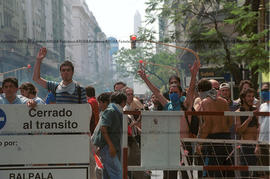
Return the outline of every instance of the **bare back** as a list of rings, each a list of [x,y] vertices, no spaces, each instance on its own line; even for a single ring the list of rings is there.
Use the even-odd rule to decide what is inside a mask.
[[[203,120],[204,122],[202,126],[202,130],[203,130],[201,135],[204,136],[201,138],[206,138],[209,134],[220,133],[226,133],[230,132],[230,128],[232,124],[232,120],[230,117],[224,116],[203,116]],[[224,99],[218,96],[216,100],[212,100],[212,99],[208,97],[209,98],[204,99],[201,103],[200,111],[209,111],[220,112],[229,111],[229,107],[227,101]]]

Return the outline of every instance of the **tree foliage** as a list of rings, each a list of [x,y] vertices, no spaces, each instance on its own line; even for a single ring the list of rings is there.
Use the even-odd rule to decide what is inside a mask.
[[[179,37],[186,36],[186,44],[198,52],[203,64],[213,64],[223,66],[225,71],[229,71],[233,76],[236,83],[239,83],[242,78],[242,74],[241,67],[247,68],[252,71],[250,75],[254,83],[258,79],[256,75],[258,71],[269,71],[269,42],[263,42],[262,39],[269,31],[268,29],[261,32],[257,32],[258,17],[258,11],[247,4],[240,6],[235,1],[215,0],[203,0],[181,1],[175,0],[171,1],[167,0],[149,0],[147,3],[148,7],[146,11],[148,17],[147,22],[152,23],[159,18],[168,19],[168,26],[181,27],[171,31],[171,34],[167,35],[166,38],[170,38],[169,41],[177,41]]]
[[[164,51],[157,53],[153,53],[153,44],[146,44],[147,47],[138,47],[135,49],[126,49],[122,48],[115,56],[116,61],[117,65],[117,72],[123,76],[121,77],[135,76],[135,78],[140,80],[140,77],[136,74],[140,67],[139,61],[142,60],[143,62],[141,65],[145,68],[146,72],[149,76],[149,78],[157,87],[162,88],[162,87],[167,90],[168,79],[168,75],[177,75],[178,71],[172,68],[178,63],[175,54]],[[152,48],[149,47],[152,46]]]

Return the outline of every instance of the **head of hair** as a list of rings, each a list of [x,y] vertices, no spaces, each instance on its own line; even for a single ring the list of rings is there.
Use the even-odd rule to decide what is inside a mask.
[[[9,82],[14,84],[15,87],[18,88],[18,82],[17,78],[13,77],[9,77],[7,78],[6,78],[3,80],[2,87],[4,87],[5,83]]]
[[[239,86],[239,91],[241,92],[243,88],[244,85],[247,84],[248,84],[251,89],[253,86],[250,80],[241,80]]]
[[[113,87],[114,91],[115,90],[115,86],[118,85],[123,85],[125,88],[126,85],[127,84],[121,81],[119,81],[115,83]]]
[[[262,85],[267,85],[269,90],[270,85],[270,82],[264,82],[260,85],[264,86]]]
[[[65,66],[67,66],[71,67],[73,73],[74,71],[74,66],[72,62],[67,60],[63,62],[60,66],[60,70],[61,72],[61,68]]]
[[[240,93],[240,97],[241,103],[242,105],[244,101],[244,99],[248,93],[253,93],[255,96],[256,92],[253,88],[248,88],[244,90],[243,89]]]
[[[22,88],[30,91],[28,92],[33,95],[36,95],[37,93],[37,89],[32,83],[28,82],[27,82],[23,84],[26,88]]]
[[[100,102],[106,103],[104,102],[110,103],[110,98],[112,93],[110,92],[106,92],[101,94],[97,97],[97,100]]]
[[[122,92],[115,92],[113,93],[112,93],[111,97],[111,101],[112,103],[121,104],[122,102],[126,102],[127,101],[127,97],[126,94],[125,94]]]
[[[28,90],[26,83],[27,82],[23,83],[22,83],[19,88],[19,89]]]
[[[171,77],[170,75],[169,82],[170,85],[170,81],[173,79],[176,79],[179,83],[180,85],[180,78],[176,75],[172,75]]]
[[[199,81],[197,86],[198,92],[202,92],[211,90],[212,89],[212,85],[210,81],[207,79],[203,79],[199,80]]]
[[[95,97],[95,88],[91,86],[87,86],[85,89],[86,91],[86,95],[89,97]]]
[[[3,90],[1,86],[0,89],[0,94],[3,93]]]

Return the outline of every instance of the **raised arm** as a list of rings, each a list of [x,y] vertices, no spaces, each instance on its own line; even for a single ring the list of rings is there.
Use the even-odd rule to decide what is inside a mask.
[[[158,88],[152,84],[148,78],[146,76],[145,72],[141,67],[139,71],[138,72],[138,73],[143,80],[152,92],[157,98],[163,107],[168,103],[168,100],[163,96]]]
[[[40,67],[43,59],[45,58],[47,51],[45,47],[42,47],[39,52],[36,58],[36,62],[34,67],[33,80],[40,85],[45,88],[47,88],[47,81],[44,79],[40,77]]]
[[[195,60],[195,61],[190,69],[191,73],[191,79],[189,87],[187,93],[186,100],[184,101],[184,105],[187,109],[188,110],[190,111],[193,105],[194,95],[196,83],[196,76],[199,70],[200,66],[200,62],[199,60]]]

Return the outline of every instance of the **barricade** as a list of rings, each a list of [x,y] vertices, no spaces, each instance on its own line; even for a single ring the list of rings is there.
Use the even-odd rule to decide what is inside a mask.
[[[128,166],[127,163],[128,154],[127,131],[127,121],[128,120],[123,120],[123,140],[122,144],[123,158],[123,178],[127,179],[127,171],[168,170],[187,171],[189,178],[198,178],[198,171],[204,172],[202,175],[206,172],[214,170],[227,171],[235,171],[235,177],[239,176],[239,171],[270,171],[270,166],[259,166],[255,165],[251,166],[244,165],[240,165],[239,160],[239,149],[241,148],[241,144],[254,144],[252,145],[260,144],[269,145],[269,142],[261,142],[249,140],[229,140],[186,138],[180,139],[180,121],[181,117],[191,115],[197,115],[201,116],[205,115],[226,116],[234,116],[234,120],[236,125],[236,116],[270,116],[270,112],[232,112],[228,111],[222,112],[205,112],[163,111],[152,111],[154,112],[146,111],[139,112],[129,111],[125,111],[124,119],[130,114],[142,115],[141,149],[141,166]],[[233,149],[227,158],[231,158],[233,162],[233,165],[227,166],[228,165],[207,166],[205,161],[201,164],[195,165],[195,162],[188,164],[186,151],[184,149],[185,142],[191,142],[193,147],[198,143],[208,143],[210,147],[214,143],[222,145],[232,145]],[[190,157],[194,158],[199,157],[193,153]],[[190,172],[194,173],[191,176]],[[180,157],[180,151],[181,149],[181,156]]]
[[[90,125],[91,109],[88,104],[64,105],[53,104],[49,105],[39,105],[35,108],[31,109],[24,105],[0,105],[0,179],[29,179],[33,178],[52,179],[90,179]]]

